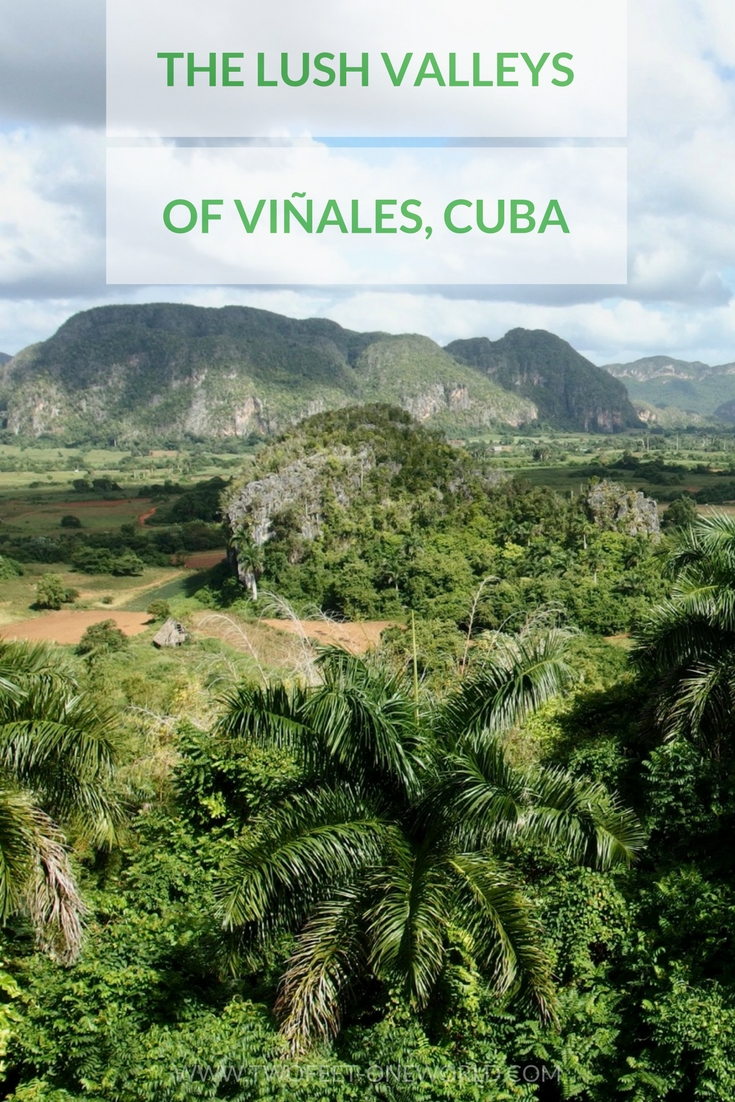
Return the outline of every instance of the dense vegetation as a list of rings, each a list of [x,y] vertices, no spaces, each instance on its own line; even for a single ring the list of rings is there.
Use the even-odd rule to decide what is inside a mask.
[[[451,448],[400,411],[378,406],[316,416],[261,451],[245,486],[247,509],[237,504],[244,487],[236,481],[228,492],[236,542],[252,544],[268,513],[268,539],[261,545],[258,566],[261,587],[274,590],[299,606],[310,603],[347,618],[401,618],[408,607],[425,621],[450,622],[465,629],[474,606],[474,626],[478,630],[520,625],[537,607],[554,605],[570,624],[602,635],[625,631],[649,601],[663,594],[656,541],[615,519],[616,511],[596,515],[585,493],[570,499],[518,479],[504,480],[458,449]],[[289,492],[291,472],[297,476],[297,491]]]
[[[327,650],[295,669],[272,672],[221,645],[165,655],[104,623],[89,631],[77,651],[0,645],[0,885],[3,910],[0,1037],[4,1091],[17,1102],[172,1102],[192,1098],[263,1102],[578,1100],[582,1102],[701,1102],[735,1093],[734,891],[735,747],[735,521],[725,515],[696,519],[690,497],[679,498],[661,535],[646,503],[601,480],[564,495],[492,474],[492,466],[414,425],[401,411],[377,407],[322,415],[262,449],[253,468],[227,486],[201,484],[181,509],[206,510],[223,489],[241,569],[259,582],[260,595],[221,573],[210,578],[206,599],[250,615],[265,602],[264,587],[297,602],[397,621],[366,659]],[[187,524],[172,493],[160,500],[167,524]],[[633,632],[631,651],[600,638],[616,630]],[[154,540],[170,529],[135,527],[124,538]]]

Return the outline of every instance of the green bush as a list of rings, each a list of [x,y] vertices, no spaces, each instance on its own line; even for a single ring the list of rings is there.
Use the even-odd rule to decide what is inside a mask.
[[[126,551],[112,559],[110,566],[110,572],[115,576],[134,576],[141,575],[145,568],[145,563],[138,555],[131,551]]]
[[[107,619],[91,625],[86,630],[76,648],[76,653],[82,656],[116,652],[126,649],[128,645],[128,640],[124,633],[120,630],[113,619]]]
[[[64,528],[72,528],[77,529],[82,528],[82,523],[79,517],[71,514],[65,514],[60,521],[60,526]]]
[[[166,620],[171,614],[171,610],[168,602],[163,599],[154,599],[147,608],[147,614],[151,616],[154,620]]]
[[[17,576],[22,575],[23,571],[21,566],[13,559],[6,556],[0,555],[0,580],[9,580]]]
[[[59,610],[66,599],[66,588],[60,576],[55,574],[43,574],[38,582],[36,589],[36,607],[43,609]]]

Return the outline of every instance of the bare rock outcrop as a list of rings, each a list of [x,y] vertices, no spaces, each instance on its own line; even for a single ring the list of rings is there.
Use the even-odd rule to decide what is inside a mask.
[[[586,505],[590,518],[596,525],[604,530],[624,532],[626,535],[655,537],[660,534],[660,527],[656,501],[639,491],[627,490],[623,485],[607,480],[603,480],[591,487],[586,494]]]
[[[226,516],[231,532],[246,532],[254,546],[262,546],[270,537],[274,517],[287,510],[296,516],[300,534],[306,540],[316,539],[321,532],[323,495],[328,492],[338,504],[347,505],[352,495],[357,491],[366,472],[373,466],[374,460],[367,450],[354,454],[350,449],[342,448],[297,459],[279,471],[247,484],[238,491],[226,508]]]

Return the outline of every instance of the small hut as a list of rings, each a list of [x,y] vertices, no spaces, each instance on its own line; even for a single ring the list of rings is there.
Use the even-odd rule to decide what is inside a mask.
[[[174,647],[179,646],[187,642],[189,638],[189,634],[181,623],[170,616],[163,624],[152,640],[154,646],[159,648],[166,647]]]

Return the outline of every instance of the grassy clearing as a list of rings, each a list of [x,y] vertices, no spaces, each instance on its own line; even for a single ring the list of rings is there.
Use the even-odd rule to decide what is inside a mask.
[[[122,609],[130,611],[144,611],[159,592],[171,588],[171,594],[183,592],[185,581],[196,572],[175,568],[147,568],[140,577],[115,577],[108,575],[89,575],[70,570],[59,564],[28,563],[23,565],[24,575],[0,582],[0,624],[8,624],[44,615],[44,610],[35,609],[36,587],[39,579],[43,574],[52,573],[60,576],[66,588],[79,590],[79,596],[70,607],[76,609]]]
[[[170,600],[187,597],[187,581],[195,575],[197,571],[186,571],[178,570],[175,577],[169,578],[162,583],[149,586],[131,598],[125,600],[124,609],[132,611],[144,611],[153,600],[161,599]]]
[[[66,514],[78,517],[82,525],[82,530],[99,531],[108,531],[119,528],[121,524],[137,523],[140,516],[152,508],[149,499],[136,497],[119,499],[85,498],[78,494],[70,495],[65,493],[60,495],[54,500],[33,500],[33,496],[7,499],[2,503],[2,521],[13,527],[19,534],[32,536],[45,535],[59,535],[62,531],[61,520]]]

